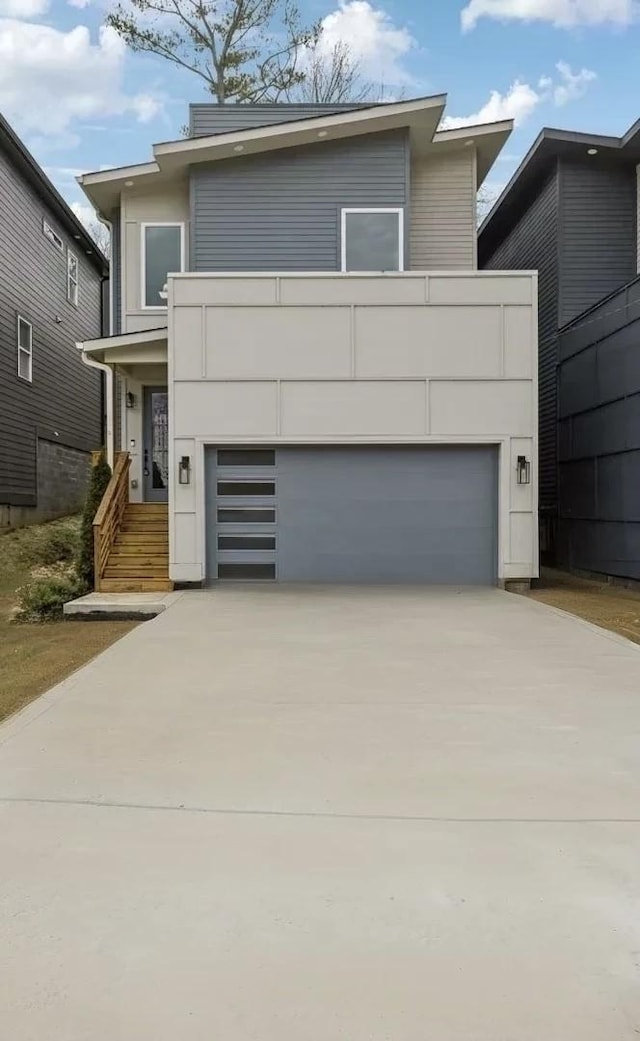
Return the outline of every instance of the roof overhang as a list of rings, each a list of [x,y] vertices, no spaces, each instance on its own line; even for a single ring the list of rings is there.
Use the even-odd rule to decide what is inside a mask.
[[[549,175],[554,163],[559,159],[570,159],[597,164],[614,162],[640,165],[640,119],[621,137],[598,135],[568,131],[552,128],[544,128],[515,172],[482,224],[479,233],[479,247],[490,253],[502,239],[518,213],[526,207],[527,202],[535,193],[538,187]]]
[[[462,147],[474,147],[477,158],[477,187],[481,186],[513,130],[513,120],[507,120],[496,123],[466,126],[453,129],[438,131],[434,136],[433,145],[439,151],[454,149],[458,150]]]
[[[191,164],[243,157],[275,150],[405,128],[410,132],[412,150],[418,152],[430,149],[444,110],[447,95],[436,96],[374,106],[204,137],[188,138],[153,145],[153,162],[85,174],[78,179],[83,190],[102,214],[108,215],[118,206],[121,192],[128,188],[149,188],[185,176]]]
[[[108,364],[155,364],[167,361],[167,327],[128,333],[77,343],[77,346],[82,352],[96,361]]]

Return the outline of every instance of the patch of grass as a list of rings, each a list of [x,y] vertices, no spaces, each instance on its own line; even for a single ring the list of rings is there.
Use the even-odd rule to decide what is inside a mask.
[[[546,568],[541,571],[541,577],[529,594],[531,598],[573,614],[601,627],[614,632],[640,645],[640,593],[599,581],[583,579],[555,569]]]
[[[18,601],[17,589],[26,585],[51,583],[55,577],[69,573],[69,565],[76,555],[79,531],[79,518],[69,518],[0,534],[0,720],[8,716],[79,668],[139,624],[135,622],[46,622],[15,624],[12,620]]]

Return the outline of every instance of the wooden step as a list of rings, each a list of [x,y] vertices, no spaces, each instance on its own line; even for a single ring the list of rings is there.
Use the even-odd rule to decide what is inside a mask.
[[[127,568],[129,572],[137,574],[140,568],[152,567],[163,568],[166,573],[168,573],[168,553],[164,554],[136,554],[116,553],[112,552],[109,556],[107,564],[107,568]]]
[[[152,532],[163,533],[168,536],[168,522],[160,519],[156,520],[147,519],[143,520],[130,520],[124,519],[121,525],[119,531],[125,533],[132,532],[137,532],[141,533]]]
[[[127,578],[102,578],[100,582],[100,592],[154,592],[169,591],[173,590],[173,582],[169,579],[147,578],[143,579]]]
[[[168,504],[164,503],[130,503],[132,502],[126,504],[125,510],[133,512],[161,512],[168,513]]]
[[[168,567],[166,564],[154,565],[143,565],[136,563],[112,564],[110,559],[105,569],[104,577],[109,578],[117,578],[121,577],[134,579],[141,578],[168,578]]]
[[[123,534],[121,528],[115,540],[115,545],[126,543],[128,545],[147,544],[149,545],[156,544],[160,546],[164,545],[168,546],[168,531],[129,531]]]

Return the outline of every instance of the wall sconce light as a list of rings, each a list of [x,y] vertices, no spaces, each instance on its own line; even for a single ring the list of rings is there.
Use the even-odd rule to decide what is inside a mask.
[[[190,484],[191,461],[189,456],[182,456],[179,463],[179,485],[186,485]]]
[[[526,485],[530,484],[531,478],[531,462],[523,455],[519,455],[517,458],[517,483],[520,485]]]
[[[129,390],[126,394],[126,408],[131,409],[135,408],[136,402],[136,398],[134,393]]]

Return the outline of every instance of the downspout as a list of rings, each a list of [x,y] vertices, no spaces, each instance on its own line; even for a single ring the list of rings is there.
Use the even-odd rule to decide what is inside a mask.
[[[85,352],[83,343],[79,342],[75,345],[81,352],[82,362],[87,366],[104,374],[105,378],[105,446],[108,463],[113,470],[114,463],[114,409],[113,390],[114,384],[112,368],[108,365],[90,358]]]

